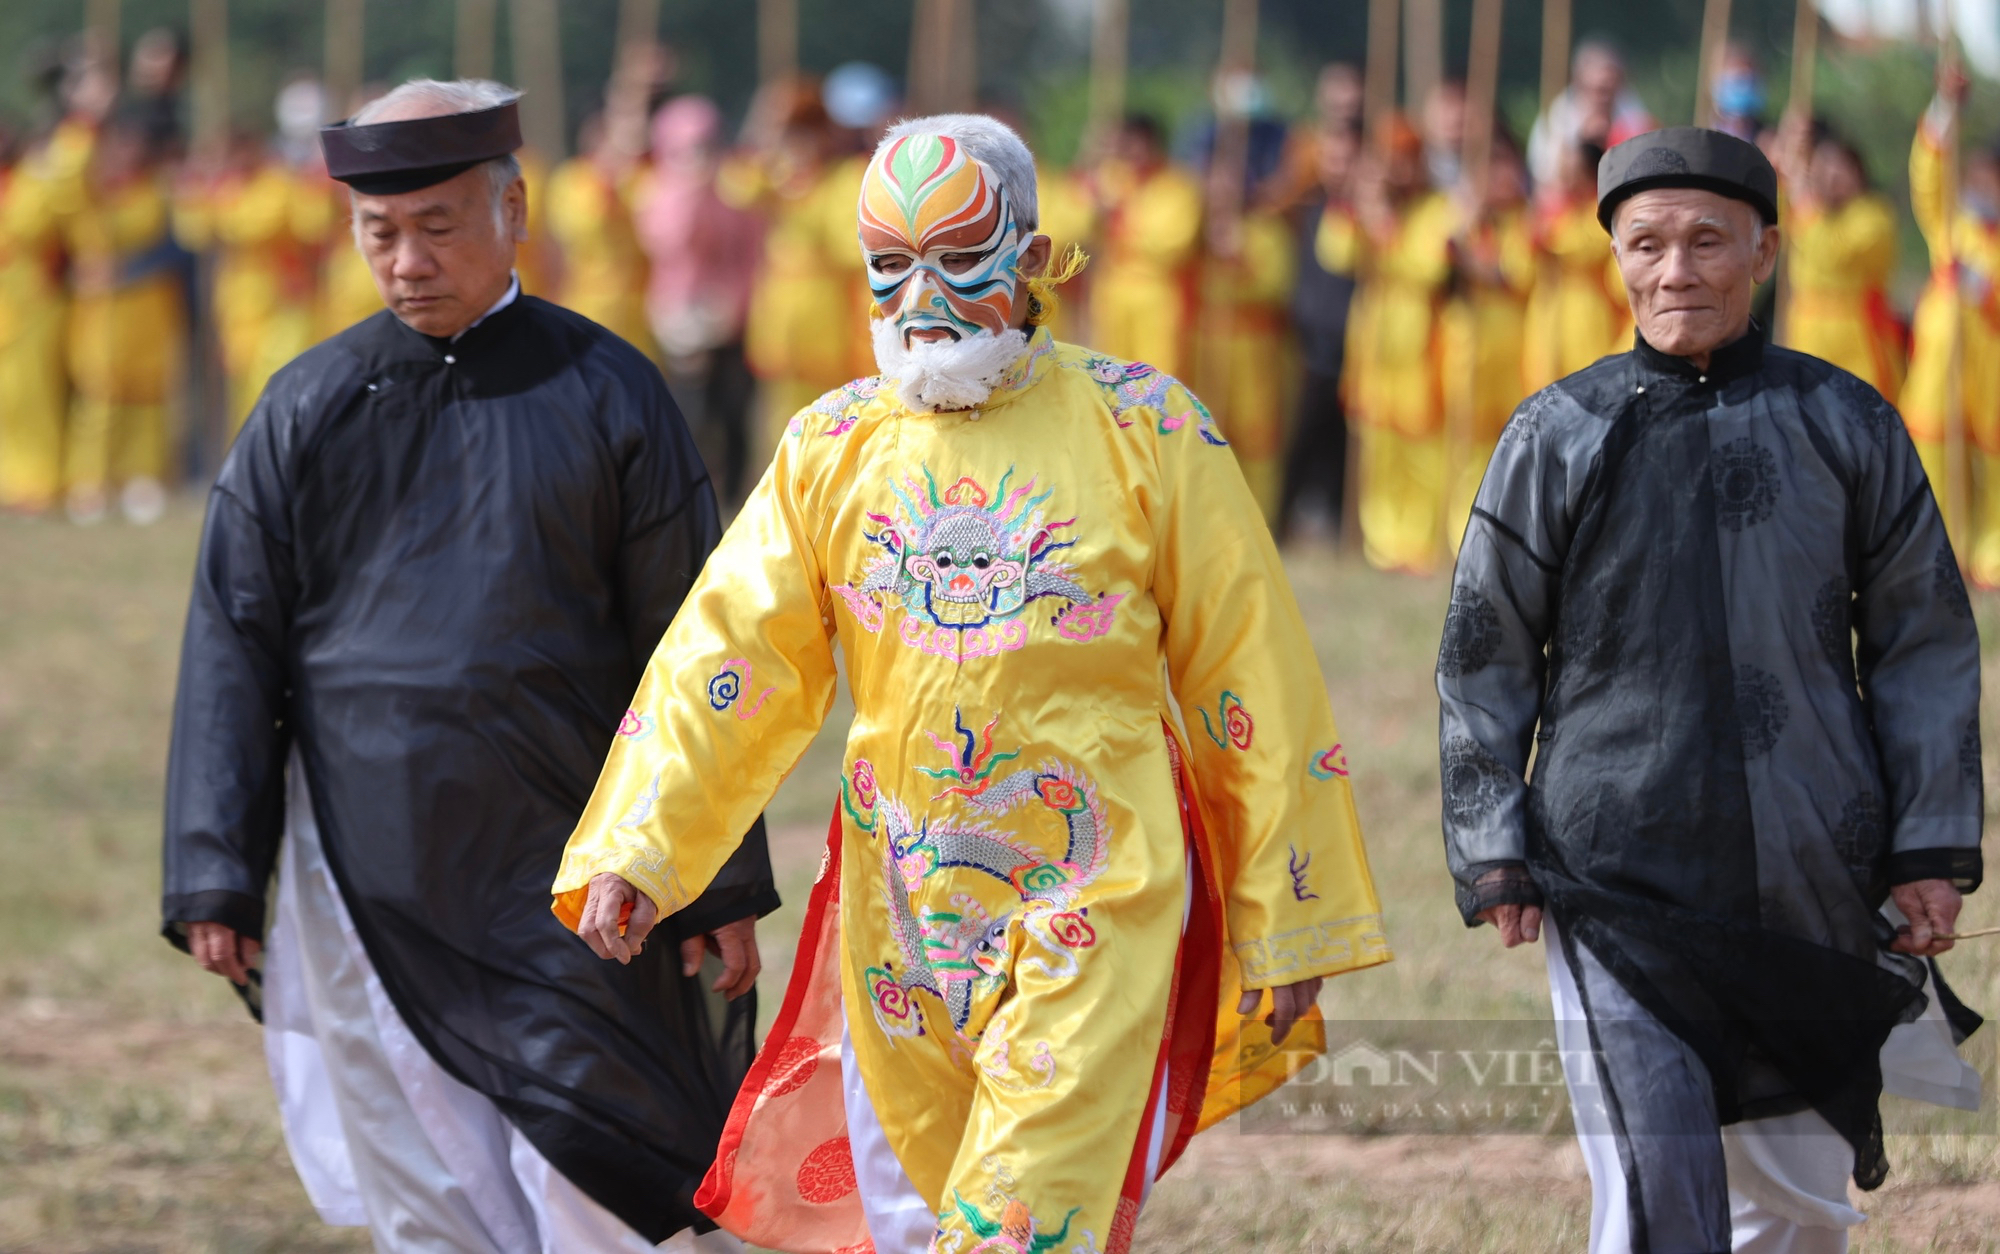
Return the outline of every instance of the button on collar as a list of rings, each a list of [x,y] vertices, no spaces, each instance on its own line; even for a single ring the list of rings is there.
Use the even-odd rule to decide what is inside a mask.
[[[456,363],[456,355],[446,354],[443,360],[448,366]]]

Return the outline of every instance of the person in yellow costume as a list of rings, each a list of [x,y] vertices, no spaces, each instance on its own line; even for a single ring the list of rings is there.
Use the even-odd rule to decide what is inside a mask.
[[[549,234],[563,254],[563,283],[558,303],[602,325],[658,362],[661,358],[648,321],[645,297],[650,268],[635,231],[629,198],[634,164],[613,142],[612,129],[601,114],[586,121],[579,134],[579,154],[556,167],[549,179],[546,196]]]
[[[793,412],[850,377],[859,348],[853,327],[862,310],[850,240],[837,238],[831,223],[852,218],[860,171],[838,160],[838,138],[816,89],[808,83],[776,84],[759,98],[749,130],[770,135],[722,166],[716,186],[727,204],[761,213],[767,220],[763,264],[753,290],[746,328],[746,353],[760,384],[757,465],[767,461]]]
[[[1784,345],[1830,362],[1866,381],[1893,404],[1902,386],[1906,365],[1905,333],[1889,302],[1888,290],[1897,262],[1897,214],[1887,198],[1871,190],[1859,152],[1847,141],[1802,117],[1787,123],[1777,153],[1787,195],[1780,209],[1785,251],[1785,305],[1779,330]]]
[[[1949,201],[1942,145],[1966,91],[1963,79],[1944,83],[1918,128],[1910,159],[1911,206],[1930,252],[1932,272],[1914,313],[1910,369],[1897,403],[1940,502],[1945,504],[1956,551],[1966,555],[1970,574],[1984,586],[2000,586],[2000,152],[1990,148],[1967,152],[1958,204]],[[1970,481],[1955,488],[1947,483],[1946,450],[1954,372]],[[1962,496],[1971,506],[1964,517],[1952,517],[1951,504]]]
[[[1054,256],[1065,256],[1071,247],[1089,248],[1094,245],[1099,228],[1098,211],[1088,181],[1074,171],[1044,166],[1037,171],[1042,232],[1050,237]],[[1085,320],[1087,299],[1079,300],[1073,292],[1056,310],[1048,324],[1051,334],[1062,340],[1076,340],[1087,324]],[[1087,277],[1079,276],[1078,283],[1088,282]]]
[[[1297,276],[1297,257],[1289,220],[1268,204],[1258,199],[1231,221],[1212,221],[1202,266],[1200,342],[1196,354],[1196,383],[1212,400],[1259,509],[1268,524],[1276,528],[1283,489],[1284,416],[1292,346],[1287,312]]]
[[[1526,315],[1522,391],[1526,396],[1611,354],[1629,349],[1633,323],[1608,236],[1596,219],[1596,167],[1604,149],[1595,140],[1587,139],[1565,146],[1559,159],[1559,180],[1539,199],[1534,224],[1537,271]]]
[[[1096,189],[1105,229],[1091,292],[1092,333],[1095,343],[1114,356],[1145,361],[1170,374],[1187,374],[1192,365],[1203,214],[1203,189],[1198,179],[1168,161],[1160,124],[1143,114],[1126,118],[1118,141],[1116,158],[1096,171]]]
[[[315,242],[301,232],[301,201],[312,193],[311,187],[252,136],[235,139],[221,168],[185,181],[177,197],[174,232],[184,247],[196,252],[215,250],[213,311],[226,385],[230,436],[240,428],[271,375],[316,341]]]
[[[1377,151],[1357,175],[1354,207],[1358,226],[1359,289],[1349,327],[1346,392],[1350,417],[1359,429],[1358,517],[1366,560],[1379,569],[1424,573],[1433,569],[1443,548],[1445,452],[1442,384],[1438,339],[1441,313],[1451,272],[1451,242],[1458,216],[1450,201],[1427,185],[1421,140],[1402,118],[1390,114],[1377,136]]]
[[[743,1087],[697,1205],[747,1242],[789,1250],[1128,1251],[1142,1197],[1197,1129],[1260,1097],[1324,1044],[1314,1005],[1323,978],[1390,959],[1352,803],[1347,763],[1306,629],[1236,463],[1199,400],[1162,371],[1055,341],[1041,325],[1053,298],[1028,149],[993,118],[950,114],[892,127],[868,168],[859,230],[880,315],[871,332],[883,373],[836,389],[797,415],[775,459],[662,640],[554,881],[555,911],[604,957],[627,959],[655,924],[700,893],[815,734],[833,702],[838,645],[856,708],[832,829],[784,1007]]]
[[[169,195],[142,121],[115,116],[100,133],[85,172],[83,188],[64,220],[64,242],[72,262],[74,294],[67,334],[67,360],[74,391],[65,466],[70,516],[80,523],[101,520],[115,490],[126,517],[141,524],[156,520],[163,511],[170,456],[169,406],[184,367],[185,309],[171,227]]]
[[[62,493],[62,454],[67,387],[63,359],[65,308],[55,190],[35,154],[0,167],[0,510],[37,513],[59,503]]]
[[[1439,336],[1448,437],[1446,462],[1450,491],[1445,534],[1456,556],[1478,489],[1503,427],[1523,398],[1522,369],[1526,309],[1536,267],[1527,202],[1527,176],[1524,158],[1503,132],[1495,136],[1482,202],[1454,240],[1456,290],[1445,310]]]

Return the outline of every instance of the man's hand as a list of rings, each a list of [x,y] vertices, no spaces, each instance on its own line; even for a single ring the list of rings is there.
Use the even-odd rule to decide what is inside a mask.
[[[755,935],[755,917],[747,917],[717,928],[704,936],[691,937],[681,943],[682,968],[684,976],[693,977],[700,970],[704,952],[716,954],[722,961],[723,969],[712,988],[732,1001],[751,991],[761,970],[761,961]]]
[[[1891,890],[1891,899],[1910,922],[1899,930],[1898,938],[1890,945],[1891,951],[1924,957],[1934,956],[1953,948],[1953,940],[1937,938],[1953,933],[1962,904],[1962,893],[1947,879],[1927,879],[1894,886]]]
[[[659,920],[657,907],[651,899],[617,874],[606,872],[594,876],[589,883],[586,902],[576,932],[599,957],[627,964],[643,950],[644,940]]]
[[[1315,1004],[1324,982],[1323,976],[1297,983],[1273,988],[1273,1009],[1267,1021],[1272,1030],[1273,1044],[1282,1043],[1293,1025],[1302,1019]],[[1261,990],[1247,989],[1240,996],[1238,1014],[1248,1016],[1255,1013],[1261,1000]]]
[[[226,977],[239,987],[248,984],[250,970],[261,953],[261,943],[258,939],[240,935],[224,924],[213,922],[197,922],[186,925],[190,953],[205,970]]]
[[[1543,912],[1540,906],[1513,904],[1501,904],[1477,913],[1476,918],[1491,924],[1496,928],[1505,947],[1512,948],[1524,943],[1538,942]]]

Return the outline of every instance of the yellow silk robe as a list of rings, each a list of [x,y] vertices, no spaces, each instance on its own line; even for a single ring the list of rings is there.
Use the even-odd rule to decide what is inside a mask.
[[[1787,204],[1784,211],[1786,301],[1781,329],[1786,346],[1819,357],[1863,379],[1894,404],[1903,382],[1905,367],[1903,340],[1888,302],[1888,287],[1896,266],[1897,226],[1895,211],[1883,196],[1863,193],[1837,209],[1805,213]]]
[[[1429,572],[1442,552],[1444,467],[1443,401],[1438,336],[1445,286],[1450,274],[1450,240],[1456,228],[1456,210],[1442,194],[1422,193],[1400,208],[1392,233],[1362,246],[1355,308],[1350,317],[1345,384],[1350,417],[1359,427],[1360,454],[1358,515],[1366,560],[1381,569]]]
[[[1473,247],[1497,272],[1497,281],[1467,278],[1463,292],[1447,304],[1440,332],[1443,390],[1449,440],[1446,459],[1451,492],[1445,533],[1455,555],[1499,433],[1524,396],[1522,372],[1526,309],[1536,264],[1526,211],[1511,208],[1480,225]]]
[[[564,276],[560,303],[614,332],[658,363],[660,359],[646,313],[645,296],[651,264],[638,243],[625,187],[587,157],[576,157],[558,166],[550,178],[546,199],[549,232],[562,251]]]
[[[787,1003],[743,1092],[700,1204],[755,1244],[824,1251],[864,1240],[837,1087],[842,1012],[874,1109],[910,1181],[940,1210],[948,1249],[1028,1250],[1029,1245],[978,1245],[1007,1219],[1109,1254],[1128,1244],[1138,1199],[1132,1181],[1175,993],[1181,1017],[1227,1028],[1165,1087],[1169,1146],[1270,1087],[1271,1075],[1238,1075],[1239,1047],[1268,1058],[1268,1031],[1233,1016],[1238,987],[1267,988],[1389,960],[1325,684],[1273,544],[1207,410],[1167,374],[1054,342],[1045,329],[985,406],[967,413],[912,412],[880,378],[851,382],[802,412],[656,652],[554,883],[556,913],[574,927],[591,875],[615,871],[671,912],[702,891],[804,750],[832,705],[837,642],[856,704],[835,824]],[[1189,849],[1177,778],[1208,836]]]
[[[0,509],[34,511],[56,504],[62,492],[62,445],[67,398],[63,356],[65,294],[59,280],[58,225],[51,185],[31,161],[0,177]]]
[[[1625,291],[1611,248],[1611,239],[1597,220],[1594,202],[1585,201],[1546,212],[1537,226],[1536,241],[1539,257],[1525,325],[1523,395],[1528,395],[1607,356],[1631,348],[1633,326]]]
[[[1103,173],[1106,228],[1092,283],[1092,338],[1108,354],[1148,362],[1171,375],[1189,372],[1195,316],[1193,301],[1203,218],[1203,197],[1199,181],[1179,167],[1165,166],[1141,180],[1116,166]]]
[[[311,223],[300,202],[313,193],[290,169],[268,162],[249,175],[183,198],[175,206],[175,230],[183,245],[193,251],[218,250],[214,287],[214,315],[228,393],[229,419],[232,434],[242,426],[271,375],[316,342],[314,248],[302,229]]]
[[[80,286],[71,307],[67,336],[67,359],[74,392],[65,473],[70,488],[97,489],[138,478],[166,479],[169,460],[168,407],[185,366],[185,315],[181,286],[175,273],[155,270],[140,277],[127,277],[128,267],[169,241],[171,205],[160,181],[143,178],[111,191],[92,190],[81,210],[64,219],[64,240],[79,274],[104,276],[101,285]]]
[[[1291,374],[1288,310],[1298,268],[1290,224],[1275,211],[1253,210],[1243,215],[1241,252],[1232,259],[1211,255],[1204,262],[1196,384],[1211,401],[1264,518],[1274,525],[1281,496],[1287,383]]]
[[[1914,313],[1910,369],[1897,403],[1941,503],[1945,503],[1956,551],[1964,556],[1977,582],[2000,587],[2000,226],[1981,223],[1970,214],[1947,205],[1942,153],[1937,138],[1926,125],[1920,126],[1910,159],[1911,205],[1929,250],[1932,272]],[[1961,341],[1958,364],[1959,395],[1970,481],[1967,517],[1952,518],[1945,466],[1953,329]]]

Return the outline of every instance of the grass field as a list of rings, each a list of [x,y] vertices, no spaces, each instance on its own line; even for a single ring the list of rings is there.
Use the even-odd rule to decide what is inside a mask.
[[[232,994],[157,939],[158,825],[173,677],[200,507],[185,501],[150,531],[0,520],[0,1251],[363,1251],[364,1234],[320,1227],[290,1169],[263,1066],[260,1038]],[[1292,565],[1348,745],[1359,803],[1398,961],[1330,984],[1323,1002],[1329,1016],[1354,1020],[1532,1018],[1547,1012],[1540,952],[1502,953],[1490,932],[1459,927],[1439,853],[1433,662],[1445,584],[1388,577],[1315,553]],[[1589,1190],[1566,1136],[1249,1136],[1225,1127],[1206,1134],[1157,1191],[1138,1231],[1140,1251],[1489,1252],[1583,1250]],[[1893,1135],[1891,1183],[1860,1203],[1873,1217],[1856,1235],[1857,1251],[2000,1251],[2000,1159],[1994,1135]],[[790,906],[766,928],[765,1013],[775,1007],[824,824],[840,739],[838,726],[815,746],[773,807],[775,851]],[[2000,1006],[2000,941],[1970,942],[1945,960],[1948,973],[1973,1006]],[[1966,926],[2000,923],[1991,892],[1971,900]],[[1978,611],[1992,657],[2000,600],[1981,597]],[[1995,725],[1989,698],[1987,744],[2000,745]]]

